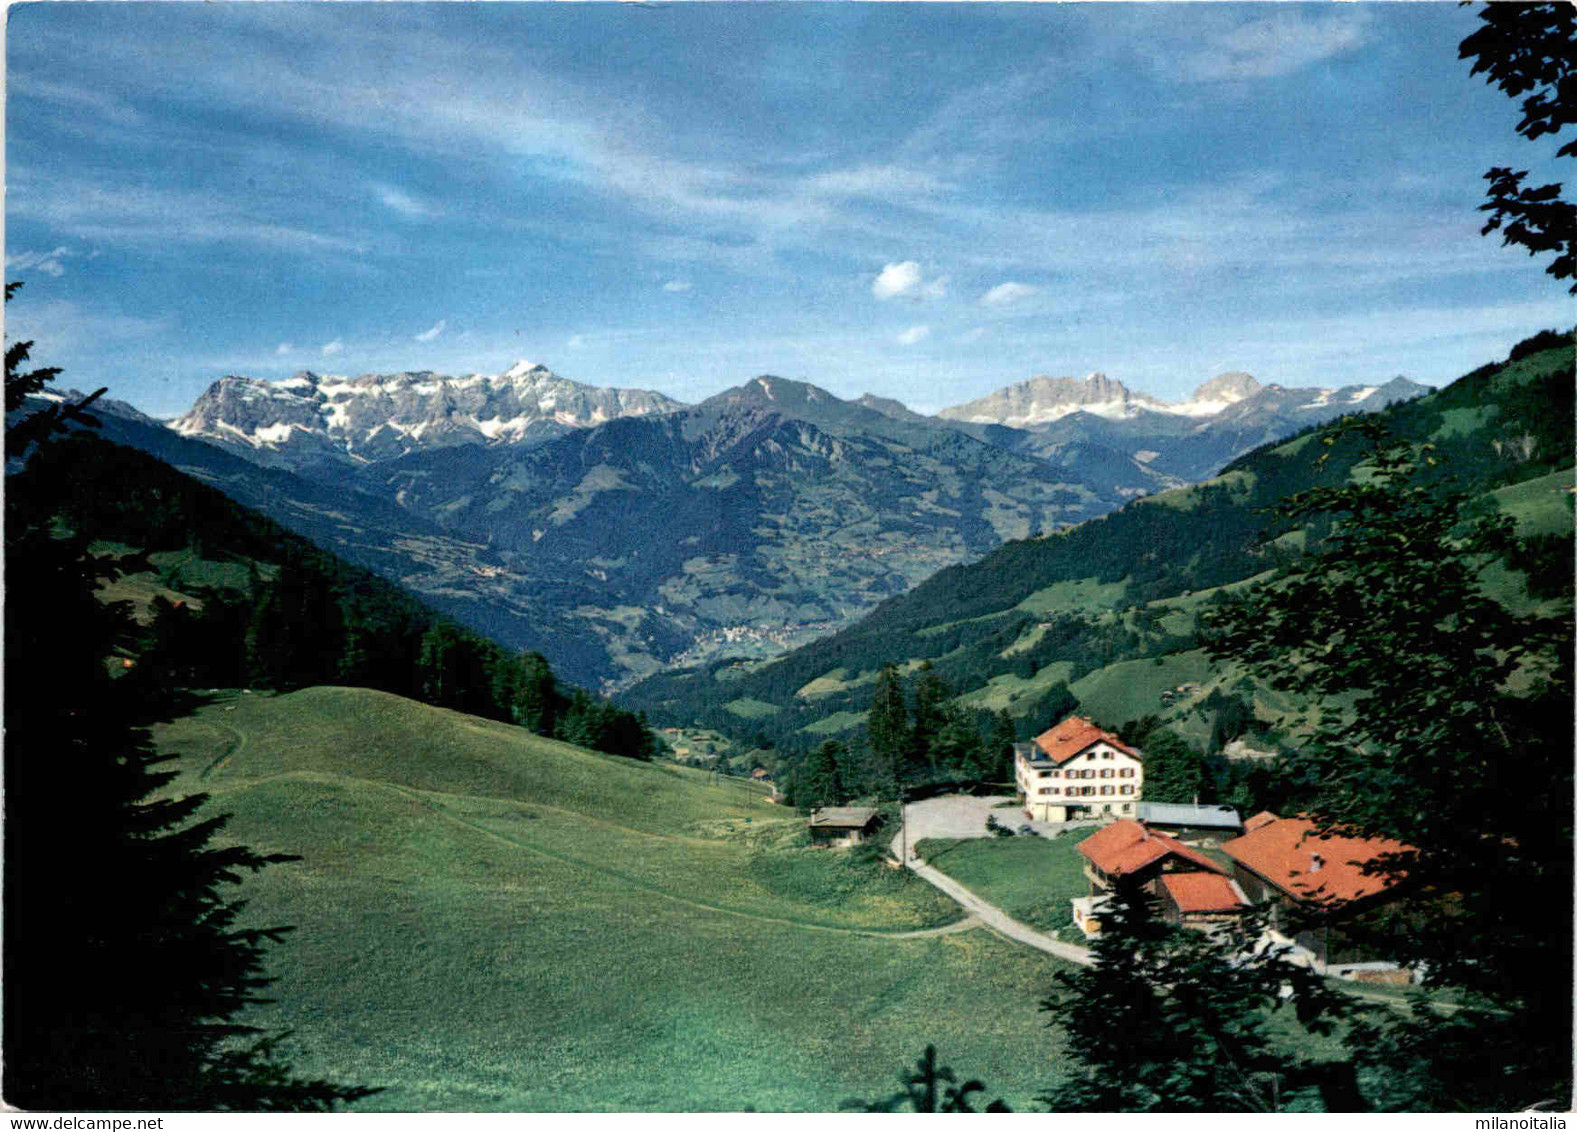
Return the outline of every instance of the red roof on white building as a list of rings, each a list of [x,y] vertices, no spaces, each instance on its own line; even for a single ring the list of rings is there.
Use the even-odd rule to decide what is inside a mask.
[[[1098,727],[1086,717],[1071,716],[1036,737],[1033,741],[1036,747],[1055,763],[1061,764],[1075,757],[1100,741],[1137,759],[1141,758],[1139,752],[1125,744],[1114,734]]]

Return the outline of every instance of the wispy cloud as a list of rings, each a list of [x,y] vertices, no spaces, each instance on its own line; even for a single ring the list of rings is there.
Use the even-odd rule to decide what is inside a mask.
[[[401,215],[410,218],[424,218],[437,215],[438,211],[435,207],[411,194],[392,186],[376,184],[371,187],[376,197],[384,206]]]
[[[1298,8],[1275,11],[1259,19],[1221,26],[1214,34],[1200,34],[1200,22],[1190,19],[1188,42],[1152,49],[1151,58],[1157,70],[1166,77],[1187,82],[1237,81],[1272,78],[1290,74],[1318,62],[1358,49],[1365,41],[1370,16],[1360,6],[1344,5],[1323,10]]]
[[[929,326],[923,325],[914,325],[896,335],[896,340],[900,345],[908,346],[916,344],[930,337],[931,333]]]
[[[421,342],[431,342],[444,332],[446,325],[446,320],[440,319],[436,324],[427,330],[419,333],[414,336],[414,340]]]
[[[981,303],[994,306],[1003,306],[1015,303],[1037,293],[1038,287],[1013,281],[1008,281],[993,287],[982,296]]]
[[[275,352],[276,356],[284,356],[294,352],[294,346],[288,342],[282,342],[276,347]]]
[[[336,339],[327,343],[321,347],[321,356],[328,357],[339,354],[345,349],[342,341]]]
[[[307,253],[364,253],[368,247],[364,241],[296,226],[265,214],[264,202],[237,200],[193,190],[148,187],[116,188],[70,176],[52,177],[47,182],[26,171],[13,176],[7,203],[11,216],[44,222],[84,239],[133,243],[241,243]]]
[[[692,285],[689,281],[679,280],[671,280],[663,284],[663,291],[671,293],[681,293],[691,291]]]
[[[8,271],[36,271],[54,277],[59,277],[65,274],[66,269],[61,260],[75,254],[71,249],[65,246],[59,246],[48,252],[37,252],[27,251],[5,256],[4,265]]]

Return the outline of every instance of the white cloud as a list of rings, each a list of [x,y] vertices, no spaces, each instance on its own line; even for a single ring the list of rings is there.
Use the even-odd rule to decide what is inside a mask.
[[[867,165],[851,169],[831,171],[813,176],[805,182],[805,186],[813,195],[852,196],[887,199],[930,195],[941,190],[945,186],[938,178],[925,171],[894,165]]]
[[[61,277],[66,271],[61,259],[76,254],[66,246],[60,246],[49,252],[22,252],[6,257],[4,263],[7,270],[27,271],[31,270],[55,277]]]
[[[414,336],[414,340],[422,342],[429,342],[437,338],[444,330],[446,326],[446,320],[440,319],[434,326],[425,331],[419,333]]]
[[[571,349],[579,350],[585,347],[585,341],[582,335],[577,334],[572,336],[568,339],[567,346]]]
[[[1286,76],[1320,61],[1354,50],[1365,42],[1369,15],[1360,9],[1345,6],[1339,14],[1282,11],[1230,27],[1215,35],[1201,35],[1196,21],[1189,45],[1173,55],[1159,54],[1154,61],[1161,72],[1170,77],[1192,82],[1237,81]]]
[[[672,293],[680,293],[689,291],[693,288],[690,282],[682,280],[672,280],[663,284],[663,290]]]
[[[896,340],[899,344],[907,346],[917,344],[930,336],[931,332],[929,327],[925,325],[917,325],[904,330],[896,336]]]
[[[1008,305],[1037,293],[1038,289],[1034,286],[1012,281],[1008,281],[993,287],[982,296],[981,302],[988,305]]]
[[[326,357],[336,355],[342,352],[344,348],[343,344],[340,340],[336,339],[324,345],[321,349],[322,355]]]
[[[913,260],[885,265],[872,284],[872,293],[879,301],[899,297],[907,297],[915,299],[938,299],[946,294],[948,277],[942,276],[925,281],[920,265]]]
[[[429,204],[395,187],[384,185],[373,185],[373,190],[378,199],[388,208],[405,216],[415,218],[435,215],[437,210]]]
[[[278,356],[283,356],[293,352],[294,346],[288,342],[283,342],[276,348],[275,353]]]

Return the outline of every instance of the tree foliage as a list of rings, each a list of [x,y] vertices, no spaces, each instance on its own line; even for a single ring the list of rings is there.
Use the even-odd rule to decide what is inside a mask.
[[[121,1110],[324,1110],[372,1091],[296,1077],[280,1057],[280,1035],[266,1035],[238,1019],[245,1007],[265,1000],[264,954],[289,928],[242,926],[233,888],[245,874],[292,859],[219,841],[226,818],[203,813],[206,795],[159,796],[174,774],[161,770],[144,724],[159,706],[137,682],[113,679],[111,665],[134,641],[127,606],[99,601],[97,587],[147,563],[139,556],[90,554],[87,534],[59,530],[55,520],[61,485],[36,458],[8,479],[6,494],[5,713],[5,1096],[10,1103],[34,1109]],[[8,448],[20,435],[43,450],[76,442],[50,438],[84,415],[66,411],[27,418],[8,429]],[[27,350],[7,350],[7,407],[55,376],[52,371],[19,372]]]
[[[906,1110],[921,1113],[1011,1112],[1010,1108],[1000,1099],[992,1101],[981,1111],[973,1107],[973,1097],[985,1092],[986,1086],[978,1080],[971,1079],[960,1084],[951,1066],[938,1066],[935,1046],[928,1045],[913,1069],[902,1074],[900,1090],[886,1098],[876,1101],[847,1100],[839,1107],[845,1110],[872,1112],[896,1112]]]
[[[1419,1096],[1441,1088],[1477,1109],[1513,1108],[1570,1093],[1570,1038],[1572,762],[1570,575],[1560,611],[1517,612],[1484,593],[1479,574],[1517,547],[1509,519],[1469,507],[1466,497],[1424,482],[1433,456],[1428,447],[1397,443],[1376,421],[1348,425],[1371,442],[1366,468],[1345,485],[1306,491],[1287,500],[1286,515],[1330,520],[1327,537],[1274,581],[1212,612],[1211,654],[1244,665],[1270,684],[1319,698],[1308,740],[1288,762],[1313,788],[1321,823],[1342,832],[1393,837],[1413,850],[1388,856],[1377,868],[1413,885],[1420,915],[1405,939],[1385,941],[1398,959],[1417,965],[1435,986],[1455,986],[1490,1010],[1470,1020],[1399,1022],[1356,1037],[1374,1051],[1410,1047],[1423,1057],[1408,1069]]]
[[[1066,1082],[1039,1098],[1056,1111],[1195,1112],[1278,1111],[1304,1093],[1303,1104],[1335,1109],[1357,1108],[1356,1087],[1348,1066],[1303,1058],[1274,1037],[1268,1023],[1271,1013],[1288,1009],[1311,1034],[1330,1034],[1336,1020],[1351,1012],[1349,1003],[1309,970],[1286,963],[1274,948],[1243,955],[1235,942],[1165,923],[1155,913],[1152,899],[1139,887],[1119,883],[1102,915],[1102,930],[1092,945],[1093,965],[1074,972],[1057,972],[1055,992],[1041,1004],[1055,1018],[1075,1067]]]
[[[1577,121],[1577,19],[1571,4],[1558,0],[1544,3],[1486,3],[1479,9],[1480,27],[1460,43],[1459,58],[1474,60],[1471,74],[1485,74],[1486,80],[1510,97],[1522,99],[1517,133],[1530,140],[1557,134]],[[1546,272],[1557,279],[1577,279],[1577,256],[1572,245],[1577,236],[1577,205],[1561,199],[1562,184],[1525,185],[1528,171],[1496,166],[1487,172],[1488,200],[1479,208],[1490,215],[1481,232],[1502,231],[1503,244],[1524,246],[1532,256],[1554,253]],[[1576,139],[1559,146],[1556,157],[1577,156]],[[1576,280],[1569,289],[1577,295]]]

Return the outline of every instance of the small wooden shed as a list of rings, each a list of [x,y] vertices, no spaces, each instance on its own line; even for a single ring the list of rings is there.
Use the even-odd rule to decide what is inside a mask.
[[[878,809],[869,807],[824,807],[814,811],[808,825],[811,840],[817,844],[850,846],[858,844],[873,833],[880,820]]]

